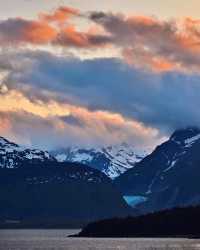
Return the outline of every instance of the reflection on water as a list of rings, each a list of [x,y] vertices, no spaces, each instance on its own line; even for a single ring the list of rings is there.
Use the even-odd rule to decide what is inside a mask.
[[[169,239],[94,239],[68,238],[67,235],[78,233],[74,230],[0,230],[0,250],[53,250],[163,250],[193,250],[200,249],[200,240]]]

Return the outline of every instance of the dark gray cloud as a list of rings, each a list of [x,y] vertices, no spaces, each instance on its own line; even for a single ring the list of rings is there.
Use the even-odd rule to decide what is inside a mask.
[[[18,88],[34,100],[40,98],[46,100],[56,98],[62,102],[66,101],[69,103],[86,107],[90,110],[105,110],[122,114],[123,116],[140,121],[146,125],[158,128],[161,132],[168,133],[180,127],[200,124],[200,118],[198,108],[200,104],[200,100],[199,96],[200,90],[200,76],[196,74],[190,75],[178,72],[158,74],[141,71],[129,66],[118,59],[103,59],[85,60],[83,61],[73,57],[60,57],[48,53],[38,52],[26,52],[19,54],[7,55],[7,60],[4,53],[4,60],[0,60],[0,66],[5,67],[4,62],[8,65],[7,61],[18,61],[17,66],[12,66],[8,75],[4,82],[11,89]],[[26,70],[22,70],[24,66]]]
[[[80,118],[76,117],[73,115],[69,115],[67,116],[61,116],[60,119],[66,123],[73,126],[84,127],[84,123],[83,122]]]

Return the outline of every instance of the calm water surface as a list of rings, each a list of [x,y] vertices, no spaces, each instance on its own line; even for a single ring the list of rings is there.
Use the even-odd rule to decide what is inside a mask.
[[[50,250],[114,250],[159,250],[157,249],[169,250],[173,249],[174,250],[193,250],[200,249],[200,240],[171,239],[106,239],[68,238],[67,236],[78,232],[74,230],[0,230],[0,250]]]

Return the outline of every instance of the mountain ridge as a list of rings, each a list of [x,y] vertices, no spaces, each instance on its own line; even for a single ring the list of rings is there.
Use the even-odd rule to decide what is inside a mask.
[[[50,162],[71,162],[82,163],[91,167],[99,170],[108,176],[109,178],[114,179],[129,169],[134,167],[136,163],[145,157],[147,153],[145,151],[141,151],[137,150],[130,146],[126,143],[104,147],[83,147],[73,146],[57,150],[47,151],[36,149],[30,149],[24,146],[19,145],[10,141],[3,137],[0,137],[0,168],[13,168],[18,167],[19,163],[23,161],[29,163],[38,163],[47,161]]]
[[[58,150],[52,151],[51,153],[59,162],[63,162],[67,161],[83,163],[91,167],[93,167],[101,171],[105,174],[112,179],[114,179],[129,169],[134,167],[136,163],[146,156],[147,153],[144,151],[139,151],[130,146],[126,143],[122,143],[122,144],[103,147],[80,147],[76,146]]]
[[[17,168],[0,168],[0,227],[5,228],[13,227],[12,221],[18,221],[14,227],[22,228],[26,225],[29,227],[53,227],[60,224],[63,227],[75,227],[79,228],[88,223],[95,220],[117,216],[122,217],[135,212],[126,203],[121,195],[113,185],[111,181],[106,175],[99,171],[84,165],[75,163],[41,162],[42,163],[23,163]]]
[[[12,142],[11,142],[3,137],[0,137],[0,168],[12,168],[19,167],[19,166],[22,162],[31,163],[38,163],[47,161],[48,162],[54,162],[57,160],[46,151],[41,150],[37,149],[30,149]]]
[[[200,129],[193,127],[188,128],[175,131],[167,141],[156,147],[154,151],[140,162],[136,164],[134,168],[129,170],[113,181],[115,184],[122,193],[127,196],[140,196],[145,198],[145,202],[141,203],[136,207],[145,213],[166,209],[178,206],[186,206],[200,204],[200,184],[199,186],[200,171],[199,167],[200,163]],[[189,179],[191,183],[187,183]]]

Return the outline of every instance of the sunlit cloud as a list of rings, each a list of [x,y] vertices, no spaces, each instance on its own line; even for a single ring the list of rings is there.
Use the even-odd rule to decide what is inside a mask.
[[[52,13],[41,13],[39,14],[39,18],[47,22],[51,22],[55,23],[64,24],[65,21],[74,16],[79,16],[79,10],[72,8],[64,6],[62,6],[58,8]]]
[[[60,110],[60,115],[65,115],[65,112],[69,112],[69,106],[65,106],[65,110],[56,107],[56,103],[66,103],[73,106],[84,107],[88,110],[93,111],[107,111],[111,113],[120,114],[128,119],[139,121],[147,127],[155,128],[161,131],[165,134],[168,134],[178,127],[193,125],[198,125],[200,121],[198,111],[195,107],[199,105],[200,77],[197,75],[183,73],[171,72],[159,74],[157,72],[149,72],[125,63],[121,60],[115,58],[109,59],[107,58],[84,60],[69,55],[59,56],[49,53],[41,51],[24,51],[15,52],[11,51],[1,53],[0,60],[0,67],[8,72],[2,80],[2,84],[7,88],[8,94],[15,91],[26,96],[31,103],[27,102],[27,111],[37,109],[35,114],[40,112],[42,117],[46,117],[55,110]],[[49,107],[46,111],[42,105],[32,106],[32,102],[39,104],[48,103]],[[20,95],[18,99],[23,98]],[[17,99],[15,102],[17,108]],[[2,103],[2,107],[6,105]]]
[[[112,52],[113,48],[120,50],[119,57],[123,57],[126,62],[136,67],[146,70],[151,70],[159,73],[172,71],[199,72],[200,56],[200,21],[189,17],[171,20],[162,20],[155,17],[126,15],[120,14],[101,12],[85,12],[65,6],[57,8],[54,12],[37,14],[39,19],[31,20],[20,18],[11,18],[0,22],[0,46],[22,46],[27,45],[41,46],[50,45],[56,47],[69,48],[67,49],[75,48],[77,50],[93,51],[94,56],[90,53],[91,58],[96,56],[94,50],[102,49],[103,50],[109,48]],[[77,20],[87,20],[88,23],[87,28],[82,29]],[[75,23],[73,18],[78,18]]]
[[[111,143],[119,143],[123,141],[127,141],[131,142],[133,139],[136,144],[141,147],[150,149],[159,140],[159,134],[158,130],[148,127],[135,120],[128,119],[119,114],[106,111],[90,111],[83,107],[75,106],[65,103],[60,103],[53,101],[44,102],[39,100],[33,102],[21,93],[16,91],[12,91],[1,96],[0,103],[0,117],[2,126],[0,128],[0,132],[7,135],[8,134],[16,140],[21,140],[25,143],[27,139],[29,145],[35,145],[38,139],[38,146],[48,148],[59,147],[74,144],[92,145],[101,144],[107,145]],[[50,141],[47,139],[50,133],[53,135]],[[42,132],[42,143],[40,143],[41,130]]]
[[[160,72],[164,71],[191,71],[199,72],[200,56],[200,35],[199,31],[200,27],[200,21],[189,18],[175,20],[160,20],[154,17],[138,16],[127,16],[120,14],[116,15],[111,13],[97,12],[93,12],[90,16],[91,20],[103,26],[106,31],[110,33],[113,44],[122,48],[122,52],[126,61],[136,66],[142,68]]]
[[[81,8],[74,8],[66,6],[60,6],[51,11],[40,11],[35,18],[15,17],[0,20],[0,134],[25,144],[51,148],[74,144],[112,144],[126,141],[141,147],[152,147],[178,127],[200,124],[200,119],[196,108],[199,104],[200,58],[200,20],[189,17],[178,19],[159,19],[155,16],[151,16],[101,11],[86,11]]]
[[[69,115],[70,113],[68,106],[60,106],[56,103],[57,102],[51,101],[47,104],[46,104],[40,100],[36,100],[35,102],[32,102],[21,93],[13,90],[14,91],[9,91],[8,93],[1,96],[0,103],[0,112],[21,112],[21,111],[33,114],[39,116],[43,118],[47,118],[49,116],[60,116]]]
[[[79,11],[68,7],[60,7],[54,11],[54,13],[47,14],[43,13],[38,13],[38,20],[30,20],[19,17],[15,18],[9,18],[5,20],[0,21],[0,46],[22,46],[30,44],[35,45],[46,45],[51,44],[56,46],[85,48],[90,47],[96,47],[107,44],[108,37],[101,34],[94,34],[94,32],[90,32],[90,28],[86,31],[79,31],[75,25],[69,19],[74,16],[79,16]]]

